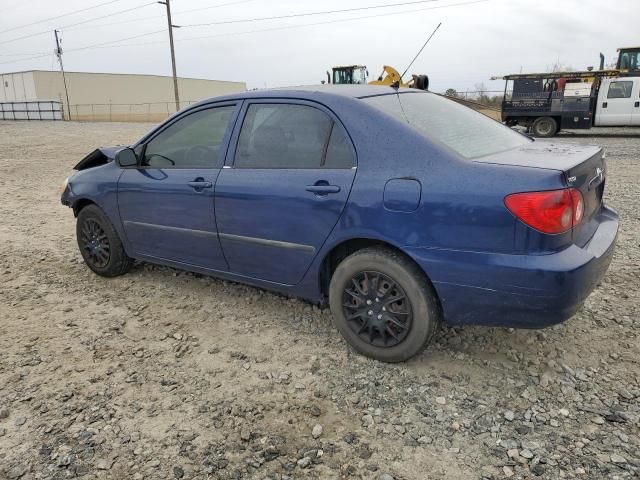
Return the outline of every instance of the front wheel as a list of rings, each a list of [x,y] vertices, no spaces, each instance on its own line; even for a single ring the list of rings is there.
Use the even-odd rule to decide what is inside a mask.
[[[88,205],[80,211],[77,218],[76,229],[77,241],[82,257],[89,268],[99,275],[106,277],[114,277],[126,273],[130,268],[132,261],[125,252],[121,241],[114,227],[102,210],[97,205]]]
[[[401,254],[385,248],[374,247],[361,250],[349,256],[338,265],[331,279],[329,295],[331,309],[338,329],[349,344],[360,354],[385,362],[399,362],[407,360],[421,351],[431,340],[438,328],[440,319],[436,298],[424,273],[411,261]]]

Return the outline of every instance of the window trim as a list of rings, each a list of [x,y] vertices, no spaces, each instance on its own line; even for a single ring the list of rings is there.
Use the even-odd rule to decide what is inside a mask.
[[[356,169],[358,164],[357,152],[353,140],[349,134],[347,129],[334,112],[323,104],[310,100],[294,98],[283,98],[279,97],[275,98],[266,97],[266,98],[245,99],[238,113],[235,123],[234,129],[230,139],[224,163],[224,169],[250,170],[322,170],[349,170]],[[285,167],[266,168],[246,167],[241,167],[235,166],[235,159],[239,141],[240,134],[250,106],[256,104],[268,105],[279,104],[305,106],[317,109],[328,115],[332,122],[328,137],[326,141],[320,166],[316,167],[301,167],[297,168]],[[350,145],[353,161],[351,167],[339,168],[328,168],[324,167],[326,156],[331,135],[336,125],[340,128],[347,139]]]
[[[332,120],[331,123],[327,137],[324,144],[323,149],[320,166],[320,168],[324,168],[324,167],[326,163],[326,158],[329,146],[333,132],[335,124],[335,121]]]
[[[207,110],[212,110],[217,108],[234,107],[226,129],[222,139],[220,152],[218,153],[218,157],[214,163],[210,165],[192,166],[175,166],[157,167],[139,164],[135,167],[130,167],[140,170],[183,170],[220,169],[223,167],[229,145],[230,138],[235,126],[243,101],[226,101],[224,102],[202,105],[186,111],[172,117],[167,120],[149,135],[142,142],[138,142],[134,147],[142,145],[139,162],[143,160],[145,156],[148,144],[173,125],[178,122],[191,115]]]

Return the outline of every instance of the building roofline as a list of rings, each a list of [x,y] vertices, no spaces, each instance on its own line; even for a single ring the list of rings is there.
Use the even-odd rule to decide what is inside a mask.
[[[121,73],[99,72],[68,71],[67,71],[64,72],[67,74],[77,74],[100,75],[132,76],[145,77],[155,77],[172,79],[174,77],[167,75],[163,75],[139,73]],[[224,80],[206,78],[186,77],[178,76],[178,80],[193,80],[212,81],[230,83],[245,84],[247,83],[242,81]],[[27,70],[12,72],[0,72],[0,75],[11,75],[37,72],[46,73],[61,73],[58,71],[52,70],[32,69],[31,70]]]

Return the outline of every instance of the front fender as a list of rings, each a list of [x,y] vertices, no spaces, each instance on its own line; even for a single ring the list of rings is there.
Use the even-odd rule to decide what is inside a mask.
[[[73,208],[75,216],[87,204],[95,204],[102,209],[116,230],[128,254],[131,250],[128,244],[119,213],[117,197],[118,183],[122,170],[112,161],[103,165],[74,172],[69,178],[67,186],[61,198],[62,204]]]

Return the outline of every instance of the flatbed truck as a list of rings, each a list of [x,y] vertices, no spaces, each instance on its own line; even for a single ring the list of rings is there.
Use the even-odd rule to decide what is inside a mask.
[[[616,69],[604,70],[602,61],[600,70],[506,75],[502,78],[506,81],[501,115],[503,122],[510,126],[520,125],[526,127],[535,137],[551,137],[563,129],[588,129],[594,127],[617,127],[640,126],[640,47],[619,49],[619,57]]]

